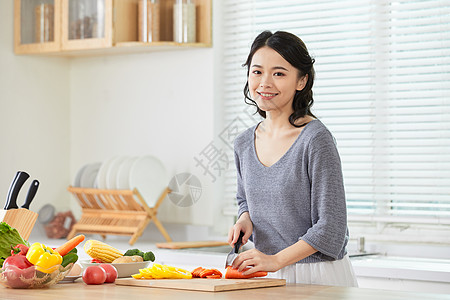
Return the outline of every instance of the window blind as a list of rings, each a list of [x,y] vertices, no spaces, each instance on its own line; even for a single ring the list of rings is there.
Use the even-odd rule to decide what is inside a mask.
[[[246,80],[246,70],[241,66],[248,54],[251,43],[258,33],[264,30],[285,30],[300,36],[315,59],[316,80],[313,88],[315,101],[313,112],[334,134],[342,161],[349,219],[350,222],[370,222],[450,225],[450,1],[428,0],[417,1],[363,0],[352,1],[308,0],[258,0],[248,1],[224,0],[224,83],[227,91],[223,97],[224,124],[235,124],[240,131],[259,122],[259,116],[253,115],[254,109],[245,104],[242,90]],[[225,173],[225,195],[226,211],[235,211],[236,176],[234,166]],[[229,157],[234,157],[230,146]]]

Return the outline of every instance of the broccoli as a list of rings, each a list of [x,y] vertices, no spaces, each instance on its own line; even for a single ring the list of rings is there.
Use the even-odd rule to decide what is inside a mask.
[[[136,255],[143,256],[143,252],[138,249],[130,249],[126,251],[124,255],[125,256],[132,256]]]
[[[138,250],[140,249],[130,249],[125,252],[124,256],[136,256],[134,255],[140,256],[142,257],[144,261],[149,261],[149,260],[153,262],[155,259],[155,255],[151,251],[144,253],[145,252]]]
[[[153,252],[149,251],[149,252],[144,253],[143,257],[144,261],[152,261],[152,263],[155,259],[155,254],[154,256]]]

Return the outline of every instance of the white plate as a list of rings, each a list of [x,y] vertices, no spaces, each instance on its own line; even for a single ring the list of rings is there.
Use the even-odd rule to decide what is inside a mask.
[[[97,163],[88,164],[84,170],[81,176],[80,181],[80,187],[87,188],[94,188],[95,186],[96,178],[101,165],[99,162]]]
[[[161,194],[168,184],[166,171],[164,166],[160,160],[153,156],[149,155],[139,157],[133,164],[129,173],[129,185],[130,189],[136,188],[150,207],[153,207]]]
[[[117,270],[118,274],[118,278],[128,277],[134,274],[138,274],[139,273],[139,269],[147,268],[151,262],[152,261],[146,261],[142,262],[128,263],[114,264],[110,264],[113,265]],[[84,268],[89,267],[87,266],[99,265],[98,263],[90,263],[90,261],[80,261],[80,263],[83,267]]]
[[[112,160],[108,167],[107,173],[106,176],[106,188],[109,189],[117,189],[116,180],[118,170],[123,161],[127,159],[129,157],[125,156],[119,156]]]
[[[82,277],[82,275],[77,275],[75,276],[66,276],[58,283],[72,283],[77,279]]]
[[[98,172],[96,180],[97,186],[97,188],[102,189],[107,189],[106,183],[107,181],[107,174],[109,167],[109,165],[118,157],[113,157],[103,162]]]
[[[87,164],[83,166],[78,170],[78,172],[76,174],[73,185],[75,187],[80,187],[81,181],[81,177],[85,169],[87,168],[88,164]]]
[[[76,262],[68,273],[59,283],[71,283],[75,282],[75,280],[81,277],[82,277],[83,268],[79,262]]]
[[[119,168],[116,175],[116,188],[119,189],[129,190],[131,189],[129,185],[129,178],[130,170],[133,164],[138,158],[139,157],[128,157],[127,159],[123,161],[119,167]]]

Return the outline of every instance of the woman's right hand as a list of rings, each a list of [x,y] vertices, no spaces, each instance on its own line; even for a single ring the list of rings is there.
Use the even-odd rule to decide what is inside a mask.
[[[242,213],[235,225],[229,230],[228,238],[228,242],[232,248],[239,238],[240,232],[241,232],[245,233],[242,239],[242,246],[246,244],[252,233],[253,229],[253,225],[248,212],[243,212],[245,213]]]

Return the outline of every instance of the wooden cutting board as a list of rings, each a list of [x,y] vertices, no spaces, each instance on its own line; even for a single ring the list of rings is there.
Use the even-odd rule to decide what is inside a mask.
[[[284,279],[259,278],[247,279],[204,279],[200,278],[188,279],[142,279],[126,278],[124,279],[117,279],[115,282],[116,285],[121,285],[145,287],[160,288],[175,289],[199,291],[206,291],[213,292],[237,290],[257,288],[281,286],[286,285],[286,280]]]
[[[212,247],[229,245],[228,243],[220,241],[196,241],[192,242],[176,242],[158,243],[155,245],[159,248],[176,249],[193,248],[208,247]]]

